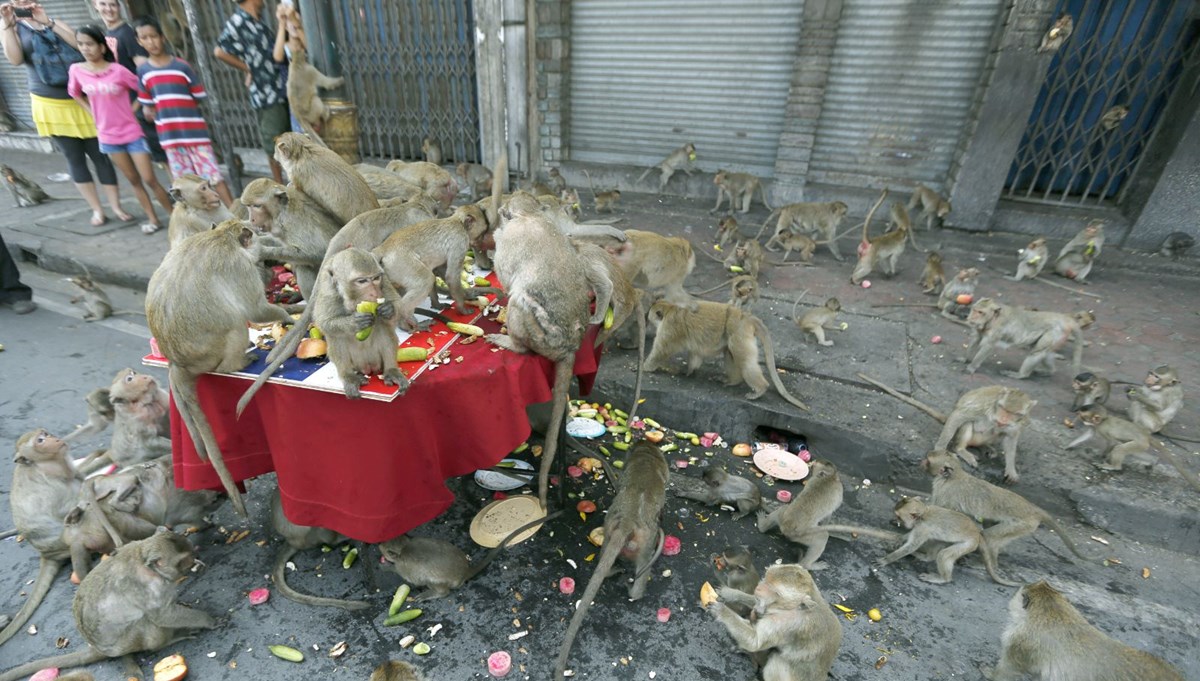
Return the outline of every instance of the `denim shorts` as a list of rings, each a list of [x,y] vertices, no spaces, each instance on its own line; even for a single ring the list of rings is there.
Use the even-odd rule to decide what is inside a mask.
[[[150,153],[150,148],[145,138],[140,138],[126,144],[107,144],[101,141],[99,145],[102,153],[109,154],[122,152],[131,153]]]

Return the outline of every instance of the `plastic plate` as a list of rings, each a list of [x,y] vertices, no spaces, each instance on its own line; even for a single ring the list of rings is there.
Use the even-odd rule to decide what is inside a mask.
[[[809,474],[809,465],[798,456],[780,448],[760,448],[754,454],[754,464],[765,473],[781,480],[795,481],[804,479]]]
[[[475,482],[480,486],[486,489],[496,491],[506,491],[519,488],[526,484],[532,479],[532,475],[523,475],[510,476],[500,472],[489,470],[478,470],[475,474]],[[511,463],[510,471],[534,471],[533,465],[525,461],[517,459],[503,459],[500,463]]]
[[[498,546],[508,534],[525,524],[544,516],[539,500],[534,495],[520,495],[492,502],[479,511],[470,524],[469,532],[472,539],[481,546],[490,548]],[[521,533],[510,542],[509,546],[522,542],[535,534],[543,526],[537,525]]]

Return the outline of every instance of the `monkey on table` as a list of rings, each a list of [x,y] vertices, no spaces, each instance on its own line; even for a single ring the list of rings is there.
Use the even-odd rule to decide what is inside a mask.
[[[343,225],[365,212],[379,208],[377,199],[361,175],[336,153],[301,134],[286,132],[276,137],[274,157],[288,175],[292,185],[314,201]]]
[[[982,531],[989,550],[997,560],[1000,552],[1011,542],[1032,534],[1044,523],[1057,534],[1073,555],[1086,561],[1092,561],[1079,551],[1057,522],[1045,511],[1014,492],[998,487],[971,475],[962,469],[954,455],[943,450],[933,450],[921,463],[922,468],[934,478],[930,504],[952,509],[991,524]]]
[[[708,213],[714,214],[719,210],[724,199],[728,198],[730,212],[737,210],[739,203],[741,204],[740,212],[744,214],[749,212],[754,193],[758,192],[763,204],[767,209],[772,210],[766,199],[762,181],[757,177],[748,173],[738,173],[721,169],[715,174],[713,182],[718,191],[718,198],[716,204]]]
[[[1175,370],[1169,365],[1163,365],[1149,371],[1142,385],[1127,391],[1129,403],[1127,411],[1130,420],[1144,428],[1151,433],[1158,433],[1177,415],[1183,405],[1183,392]]]
[[[786,401],[800,409],[807,411],[808,407],[788,391],[779,377],[776,367],[773,344],[765,324],[755,316],[728,304],[698,300],[694,310],[661,299],[650,308],[648,318],[656,330],[654,343],[644,363],[646,371],[656,371],[678,352],[685,352],[688,356],[687,374],[693,373],[706,359],[721,356],[725,357],[726,385],[734,386],[745,382],[751,389],[745,399],[758,399],[772,384]],[[770,382],[763,374],[758,357],[759,340],[763,345]]]
[[[168,252],[150,279],[146,300],[147,321],[162,353],[168,359],[170,382],[181,415],[201,459],[210,460],[237,512],[244,516],[246,511],[237,487],[225,464],[217,441],[199,402],[195,381],[201,374],[209,372],[236,372],[246,367],[253,358],[246,353],[249,344],[246,323],[292,322],[286,309],[267,302],[258,273],[261,245],[254,231],[236,219],[188,239]]]
[[[40,555],[39,570],[26,601],[0,633],[0,644],[4,643],[24,627],[44,599],[61,567],[70,556],[69,546],[62,539],[63,519],[77,503],[82,480],[70,462],[67,443],[40,429],[23,434],[16,442],[12,481],[8,497],[13,521],[17,531]]]
[[[721,599],[707,607],[714,618],[724,626],[741,649],[749,653],[768,652],[768,657],[762,669],[762,678],[771,681],[826,681],[839,649],[843,636],[840,621],[819,591],[810,573],[800,565],[784,564],[770,566],[751,597],[731,587],[721,587],[718,592]],[[732,610],[726,603],[752,607],[758,617],[750,622]]]
[[[694,164],[696,153],[695,145],[690,142],[673,151],[669,155],[656,165],[646,169],[636,181],[640,183],[650,172],[657,169],[661,172],[658,189],[658,193],[662,194],[674,172],[681,170],[690,177],[693,173]]]
[[[188,576],[196,563],[194,550],[184,537],[164,530],[148,538],[125,545],[108,560],[101,562],[78,587],[72,608],[76,624],[88,646],[72,653],[29,662],[0,674],[0,681],[16,681],[44,668],[64,668],[84,666],[108,659],[129,656],[125,665],[139,676],[132,654],[153,652],[186,638],[197,631],[216,628],[216,620],[206,613],[177,603],[178,583]]]
[[[407,162],[394,160],[387,163],[386,170],[406,181],[421,187],[425,192],[441,200],[444,209],[449,207],[458,192],[458,186],[453,174],[436,164],[428,162]]]
[[[1072,371],[1079,373],[1083,348],[1082,330],[1092,325],[1096,319],[1092,313],[1083,311],[1070,314],[1028,310],[1022,307],[1000,304],[989,298],[982,298],[975,302],[966,322],[974,331],[973,341],[961,361],[965,362],[973,355],[968,364],[968,373],[974,373],[996,348],[1013,347],[1027,348],[1031,351],[1018,372],[1005,371],[1005,375],[1020,379],[1028,378],[1040,367],[1048,374],[1053,374],[1055,354],[1069,340],[1074,340],[1074,351],[1072,359]]]
[[[1200,480],[1168,449],[1160,443],[1155,442],[1148,431],[1140,425],[1111,414],[1103,406],[1095,405],[1078,413],[1085,431],[1065,448],[1072,449],[1096,437],[1101,440],[1103,448],[1102,455],[1106,457],[1106,462],[1096,464],[1101,470],[1112,471],[1122,471],[1124,461],[1128,456],[1148,454],[1152,446],[1160,457],[1172,465],[1190,485],[1200,491]]]
[[[831,462],[815,460],[810,464],[811,472],[800,494],[789,503],[785,504],[768,514],[759,511],[757,522],[758,532],[765,533],[778,526],[781,534],[791,541],[806,546],[806,552],[797,563],[807,569],[822,569],[828,566],[819,560],[825,549],[829,536],[828,532],[820,527],[821,523],[829,518],[842,505],[843,489],[836,467]]]
[[[267,233],[282,242],[283,246],[264,246],[262,253],[263,259],[290,263],[300,289],[306,300],[311,300],[318,271],[330,241],[343,225],[297,188],[284,186],[266,178],[258,178],[249,183],[242,192],[241,199],[249,211],[249,222],[262,232]]]
[[[1000,661],[995,668],[982,668],[983,675],[991,681],[1020,681],[1026,678],[1051,679],[1065,681],[1185,681],[1182,673],[1156,656],[1120,643],[1091,625],[1065,597],[1043,580],[1021,588],[1009,602],[1009,621],[1001,637]]]
[[[982,531],[973,519],[958,511],[927,504],[915,497],[901,499],[893,510],[898,522],[909,531],[900,547],[874,563],[876,567],[884,567],[900,559],[918,552],[927,544],[937,548],[936,556],[937,574],[924,573],[919,576],[921,580],[936,584],[944,584],[952,582],[954,565],[958,559],[979,549],[988,574],[995,582],[1008,586],[1021,586],[1016,582],[1009,581],[998,574],[995,555],[990,551]]]
[[[665,500],[669,472],[667,462],[658,447],[645,440],[639,440],[629,451],[624,473],[617,482],[618,490],[607,512],[604,524],[604,542],[582,597],[568,627],[555,664],[555,679],[563,678],[573,643],[586,616],[604,581],[609,575],[618,558],[634,561],[635,574],[628,593],[630,600],[637,601],[643,597],[650,577],[649,570],[661,552],[664,535],[659,523]]]
[[[212,188],[208,180],[192,174],[185,174],[176,177],[168,191],[174,203],[168,226],[168,240],[170,248],[175,248],[187,237],[209,230],[214,224],[219,224],[234,217],[228,208],[222,203],[220,195]]]
[[[773,250],[772,245],[780,240],[785,233],[812,233],[821,236],[820,243],[827,245],[831,253],[838,262],[844,260],[837,248],[837,228],[849,209],[844,202],[836,201],[824,203],[810,202],[793,203],[776,208],[768,217],[754,238],[760,238],[777,211],[779,215],[773,235],[765,244],[766,250]]]

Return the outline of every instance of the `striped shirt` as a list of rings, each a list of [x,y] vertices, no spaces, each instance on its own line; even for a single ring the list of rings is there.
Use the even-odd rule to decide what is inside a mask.
[[[206,123],[200,112],[198,100],[206,98],[207,94],[191,66],[181,59],[174,58],[165,66],[159,67],[147,62],[138,67],[139,86],[138,99],[143,105],[156,107],[155,126],[161,143],[164,148],[212,143]]]

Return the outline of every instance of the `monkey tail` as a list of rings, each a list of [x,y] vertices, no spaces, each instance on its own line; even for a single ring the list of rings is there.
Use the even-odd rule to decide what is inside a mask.
[[[764,206],[769,210],[773,210],[769,204],[766,195],[764,183],[760,181],[757,185],[760,193],[760,197]]]
[[[594,184],[590,174],[587,169],[584,169],[584,172],[587,177],[589,181],[589,188],[592,195],[593,200],[594,204],[596,199],[596,194],[594,190]]]
[[[248,517],[245,505],[237,486],[224,462],[221,451],[205,414],[200,406],[196,386],[196,377],[185,372],[176,363],[169,366],[169,378],[179,412],[186,426],[200,458],[208,460],[218,475],[235,511],[243,517]]]
[[[17,535],[18,531],[15,527],[6,531],[0,532],[0,540],[6,539]]]
[[[651,166],[646,169],[638,178],[636,182],[640,182],[646,178],[648,174],[659,166]]]
[[[1155,442],[1152,436],[1151,442],[1155,445],[1155,449],[1159,452],[1160,458],[1164,459],[1173,466],[1186,481],[1194,488],[1200,492],[1200,481],[1192,471],[1188,470],[1174,453],[1160,443]]]
[[[861,379],[882,390],[886,393],[926,413],[941,423],[945,423],[947,419],[947,415],[915,399],[903,394],[888,386],[862,373],[856,375]]]
[[[894,543],[899,543],[905,538],[901,533],[850,525],[824,525],[818,524],[812,529],[827,532],[839,539],[848,540],[856,539],[853,535],[858,535],[871,537]]]
[[[776,208],[771,210],[771,211],[758,232],[755,236],[756,240],[760,238],[763,233],[764,233],[772,218],[780,212],[781,208]]]
[[[39,570],[32,589],[30,595],[17,613],[13,616],[12,620],[0,633],[0,645],[5,642],[22,629],[42,602],[49,591],[55,578],[65,561],[49,559],[43,556],[40,560]],[[31,671],[36,671],[42,667],[36,667]]]
[[[643,367],[645,356],[645,331],[647,312],[644,305],[645,296],[638,291],[636,309],[638,328],[638,361],[635,380],[635,391],[627,419],[631,422],[635,417],[640,401],[640,395],[642,387],[643,373]]]
[[[1177,443],[1179,442],[1200,443],[1200,440],[1186,438],[1176,435],[1170,435],[1159,432],[1152,435],[1162,438],[1175,444],[1182,449],[1187,450],[1187,448]],[[1111,381],[1112,385],[1122,384],[1127,385],[1141,385],[1127,382]],[[1,534],[0,539],[4,538]]]
[[[619,537],[606,535],[602,551],[579,604],[570,622],[556,661],[554,679],[560,679],[564,677],[571,648],[586,615],[604,580],[609,574],[626,542],[627,537]]]
[[[981,537],[980,546],[980,551],[987,572],[994,582],[1003,585],[1011,587],[1021,587],[1021,583],[1012,581],[1005,578],[1000,575],[998,570],[997,559],[995,553],[988,544],[986,539]]]
[[[651,569],[656,562],[661,557],[665,542],[665,534],[661,527],[658,530],[658,539],[655,551],[648,562],[642,568],[636,572],[631,581],[636,582]]]
[[[711,259],[723,265],[725,261],[722,259],[720,259],[710,253],[709,253],[707,249],[698,249],[703,253]]]
[[[272,577],[277,591],[286,598],[305,605],[320,607],[334,607],[349,611],[355,611],[367,608],[370,604],[364,601],[355,601],[320,597],[299,593],[293,589],[287,584],[285,570],[287,562],[298,552],[297,548],[287,544],[278,552],[272,573]]]
[[[0,681],[16,681],[44,669],[51,668],[63,668],[80,667],[109,659],[106,655],[97,650],[89,644],[87,648],[67,654],[33,661],[7,671],[0,675]]]
[[[803,402],[791,395],[787,390],[779,377],[775,361],[773,344],[768,331],[764,323],[756,317],[750,316],[753,321],[756,334],[763,343],[768,371],[772,384],[784,399],[803,411],[810,411],[809,407]]]
[[[556,452],[561,429],[567,408],[567,399],[572,373],[574,356],[556,362],[552,395],[551,415],[544,442],[544,449],[539,472],[539,501],[543,510],[547,508],[547,490],[550,472]]]
[[[328,146],[323,139],[309,123],[302,118],[298,118],[302,133],[306,135],[309,139],[317,145],[324,148],[328,148]]]
[[[885,187],[882,191],[880,196],[867,214],[866,218],[863,223],[863,232],[862,243],[869,243],[869,235],[868,237],[869,226],[874,214],[878,208],[884,201],[888,194],[889,190]]]
[[[796,320],[796,310],[799,303],[808,292],[810,290],[806,288],[804,291],[802,291],[794,302],[791,313],[791,317]]]
[[[497,556],[502,550],[506,549],[509,543],[524,532],[532,528],[537,527],[563,514],[566,509],[562,509],[526,523],[511,531],[497,546],[490,550],[478,564],[474,565],[463,581],[465,582],[471,580],[484,570]]]
[[[294,355],[306,334],[308,327],[312,320],[314,305],[310,301],[305,307],[300,319],[288,330],[267,355],[268,365],[255,379],[239,400],[236,407],[236,414],[239,418],[248,404],[258,391],[289,357]]]
[[[1094,559],[1086,556],[1082,554],[1057,521],[1047,513],[1042,511],[1042,521],[1057,534],[1071,553],[1082,560],[1089,562],[1094,562]]]

